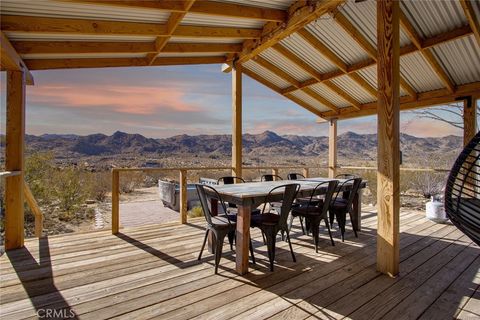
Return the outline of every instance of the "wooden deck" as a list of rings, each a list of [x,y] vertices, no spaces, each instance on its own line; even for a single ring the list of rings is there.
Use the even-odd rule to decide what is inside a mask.
[[[234,271],[234,257],[227,245],[218,276],[213,274],[213,256],[205,252],[202,262],[196,260],[204,232],[203,221],[198,219],[188,225],[170,224],[124,229],[122,234],[115,236],[106,231],[50,237],[39,240],[28,240],[24,249],[12,251],[0,258],[1,274],[1,300],[0,315],[2,319],[47,318],[48,313],[67,318],[94,319],[114,318],[127,319],[144,319],[148,318],[177,319],[197,318],[210,319],[330,319],[347,317],[354,319],[450,319],[454,318],[471,319],[480,318],[480,249],[453,226],[436,224],[424,219],[422,213],[403,210],[401,217],[401,275],[394,279],[381,275],[375,270],[376,248],[376,212],[363,211],[363,229],[357,240],[349,231],[345,243],[338,240],[333,248],[323,233],[320,252],[315,254],[311,238],[302,235],[297,227],[292,237],[297,263],[292,262],[286,243],[278,242],[276,270],[269,273],[265,247],[258,232],[254,232],[257,264],[247,276],[238,276]]]

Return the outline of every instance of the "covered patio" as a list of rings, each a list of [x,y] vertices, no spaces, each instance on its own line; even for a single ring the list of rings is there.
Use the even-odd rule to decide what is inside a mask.
[[[241,0],[135,1],[44,0],[30,1],[2,0],[1,5],[1,68],[7,71],[7,115],[5,171],[1,176],[6,179],[5,255],[1,258],[2,316],[18,319],[38,316],[46,310],[65,310],[60,317],[189,318],[269,318],[443,318],[479,316],[478,297],[479,248],[451,225],[438,225],[425,220],[419,213],[401,210],[399,189],[400,169],[400,111],[455,102],[464,103],[464,143],[468,142],[477,132],[476,105],[480,95],[480,2],[465,0],[438,1],[333,1],[287,0],[245,1]],[[210,255],[198,263],[194,258],[201,244],[202,220],[187,221],[186,192],[187,172],[199,168],[161,168],[178,172],[181,189],[181,222],[176,224],[122,229],[119,218],[118,187],[121,171],[143,171],[139,168],[119,168],[112,171],[112,231],[51,237],[41,237],[41,212],[24,181],[25,104],[28,85],[35,84],[31,71],[58,69],[184,65],[190,64],[222,64],[222,71],[232,74],[232,175],[242,177],[242,75],[247,75],[311,112],[313,117],[330,123],[329,156],[329,177],[335,177],[337,169],[337,130],[340,120],[376,114],[378,139],[377,210],[363,210],[361,235],[332,248],[325,240],[318,255],[300,233],[292,238],[299,257],[297,264],[289,261],[285,243],[279,243],[278,269],[272,273],[261,263],[238,276],[234,271],[233,262],[222,263],[220,275],[212,275]],[[37,217],[37,239],[24,240],[24,199],[31,206]],[[257,234],[253,233],[257,248],[263,250]]]

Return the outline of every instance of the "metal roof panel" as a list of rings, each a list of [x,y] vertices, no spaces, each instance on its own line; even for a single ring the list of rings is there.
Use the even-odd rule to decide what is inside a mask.
[[[282,89],[286,88],[290,86],[290,83],[284,80],[269,70],[261,66],[252,60],[249,60],[243,64],[244,67],[253,72],[259,76],[270,82],[281,89]]]
[[[318,83],[309,87],[311,88],[311,89],[329,101],[337,107],[340,108],[346,107],[350,106],[350,103],[346,101],[329,88],[323,84],[322,83]]]
[[[272,48],[269,48],[261,53],[260,56],[271,63],[275,65],[293,77],[298,81],[304,81],[312,78],[308,73]]]
[[[345,75],[331,80],[331,81],[343,90],[353,98],[362,104],[373,102],[377,100],[377,98],[372,96],[364,89],[360,86],[351,78],[347,75]]]
[[[265,22],[261,20],[250,19],[246,19],[230,17],[226,17],[214,15],[209,15],[194,13],[187,13],[181,22],[181,25],[213,26],[227,27],[250,28],[256,28],[261,29]]]
[[[315,99],[310,96],[306,93],[300,90],[295,91],[290,94],[308,104],[321,112],[329,111],[330,109]]]

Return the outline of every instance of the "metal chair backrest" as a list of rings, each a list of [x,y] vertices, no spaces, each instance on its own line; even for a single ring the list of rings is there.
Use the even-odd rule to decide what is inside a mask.
[[[348,213],[351,210],[355,196],[357,193],[359,188],[362,181],[362,179],[360,178],[354,178],[352,179],[348,179],[339,185],[338,192],[337,192],[333,201],[334,202],[336,201],[340,193],[347,191],[348,193],[347,203],[346,208]],[[347,190],[345,190],[345,189],[348,184],[352,184],[352,187]]]
[[[322,201],[313,201],[313,198],[319,189],[326,187],[327,187],[327,190],[325,194],[325,198],[324,198],[322,210],[320,213],[321,216],[326,216],[329,207],[331,202],[332,202],[333,196],[337,188],[338,182],[338,180],[332,180],[328,181],[325,181],[318,184],[315,187],[312,191],[309,201],[307,205],[307,212],[309,207],[317,207],[321,205],[322,205]]]
[[[282,204],[280,210],[280,218],[278,224],[280,229],[286,230],[287,224],[288,215],[291,210],[292,205],[300,189],[300,184],[292,183],[291,184],[287,184],[279,186],[272,188],[266,196],[262,210],[262,214],[266,213],[265,212],[266,206],[272,202],[272,196],[276,193],[281,189],[284,189],[283,194],[282,200]]]
[[[227,208],[225,203],[216,189],[209,185],[197,184],[196,183],[196,187],[204,214],[206,220],[209,225],[213,226],[214,224],[212,220],[213,215],[210,208],[208,199],[213,198],[217,199],[220,203],[225,213],[227,212]],[[213,192],[215,196],[207,195],[207,189]],[[225,215],[229,224],[231,224],[231,222],[228,216],[229,215]]]
[[[353,179],[358,178],[360,177],[354,174],[347,173],[345,174],[339,174],[334,177],[337,179]]]
[[[453,224],[478,245],[480,245],[480,130],[463,150],[453,166],[448,178],[445,190],[445,210],[447,215]]]
[[[271,174],[264,174],[266,175],[262,175],[261,179],[262,183],[264,181],[266,181],[283,180],[283,178],[277,175]]]
[[[287,180],[298,180],[300,178],[304,179],[305,177],[305,176],[299,173],[289,173],[287,176]]]
[[[222,177],[217,180],[217,184],[220,184],[222,181],[224,185],[229,184],[233,184],[237,182],[244,183],[245,183],[245,180],[243,178],[234,176],[224,176],[226,177]]]

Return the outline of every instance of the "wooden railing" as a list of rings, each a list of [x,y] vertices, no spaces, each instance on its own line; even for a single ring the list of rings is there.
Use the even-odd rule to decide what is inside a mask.
[[[23,190],[26,202],[32,211],[34,215],[35,221],[35,236],[39,238],[42,236],[43,230],[43,226],[44,216],[27,183],[24,180],[23,186]],[[21,175],[23,173],[20,171],[4,171],[0,173],[0,178],[7,178]]]
[[[112,169],[112,233],[115,234],[119,232],[120,224],[119,210],[120,198],[120,173],[125,172],[142,172],[146,173],[163,172],[176,172],[179,174],[178,179],[180,183],[180,222],[183,224],[187,223],[187,180],[188,172],[195,171],[209,171],[232,170],[232,167],[222,167],[186,167],[164,168],[116,168]],[[242,168],[244,171],[249,170],[271,170],[272,174],[278,175],[280,169],[300,169],[305,177],[309,177],[310,169],[321,169],[328,170],[327,166],[247,166]],[[414,168],[402,167],[401,171],[416,171],[439,172],[448,172],[448,169],[430,168]],[[377,170],[377,167],[359,166],[337,166],[337,169],[356,170]]]

